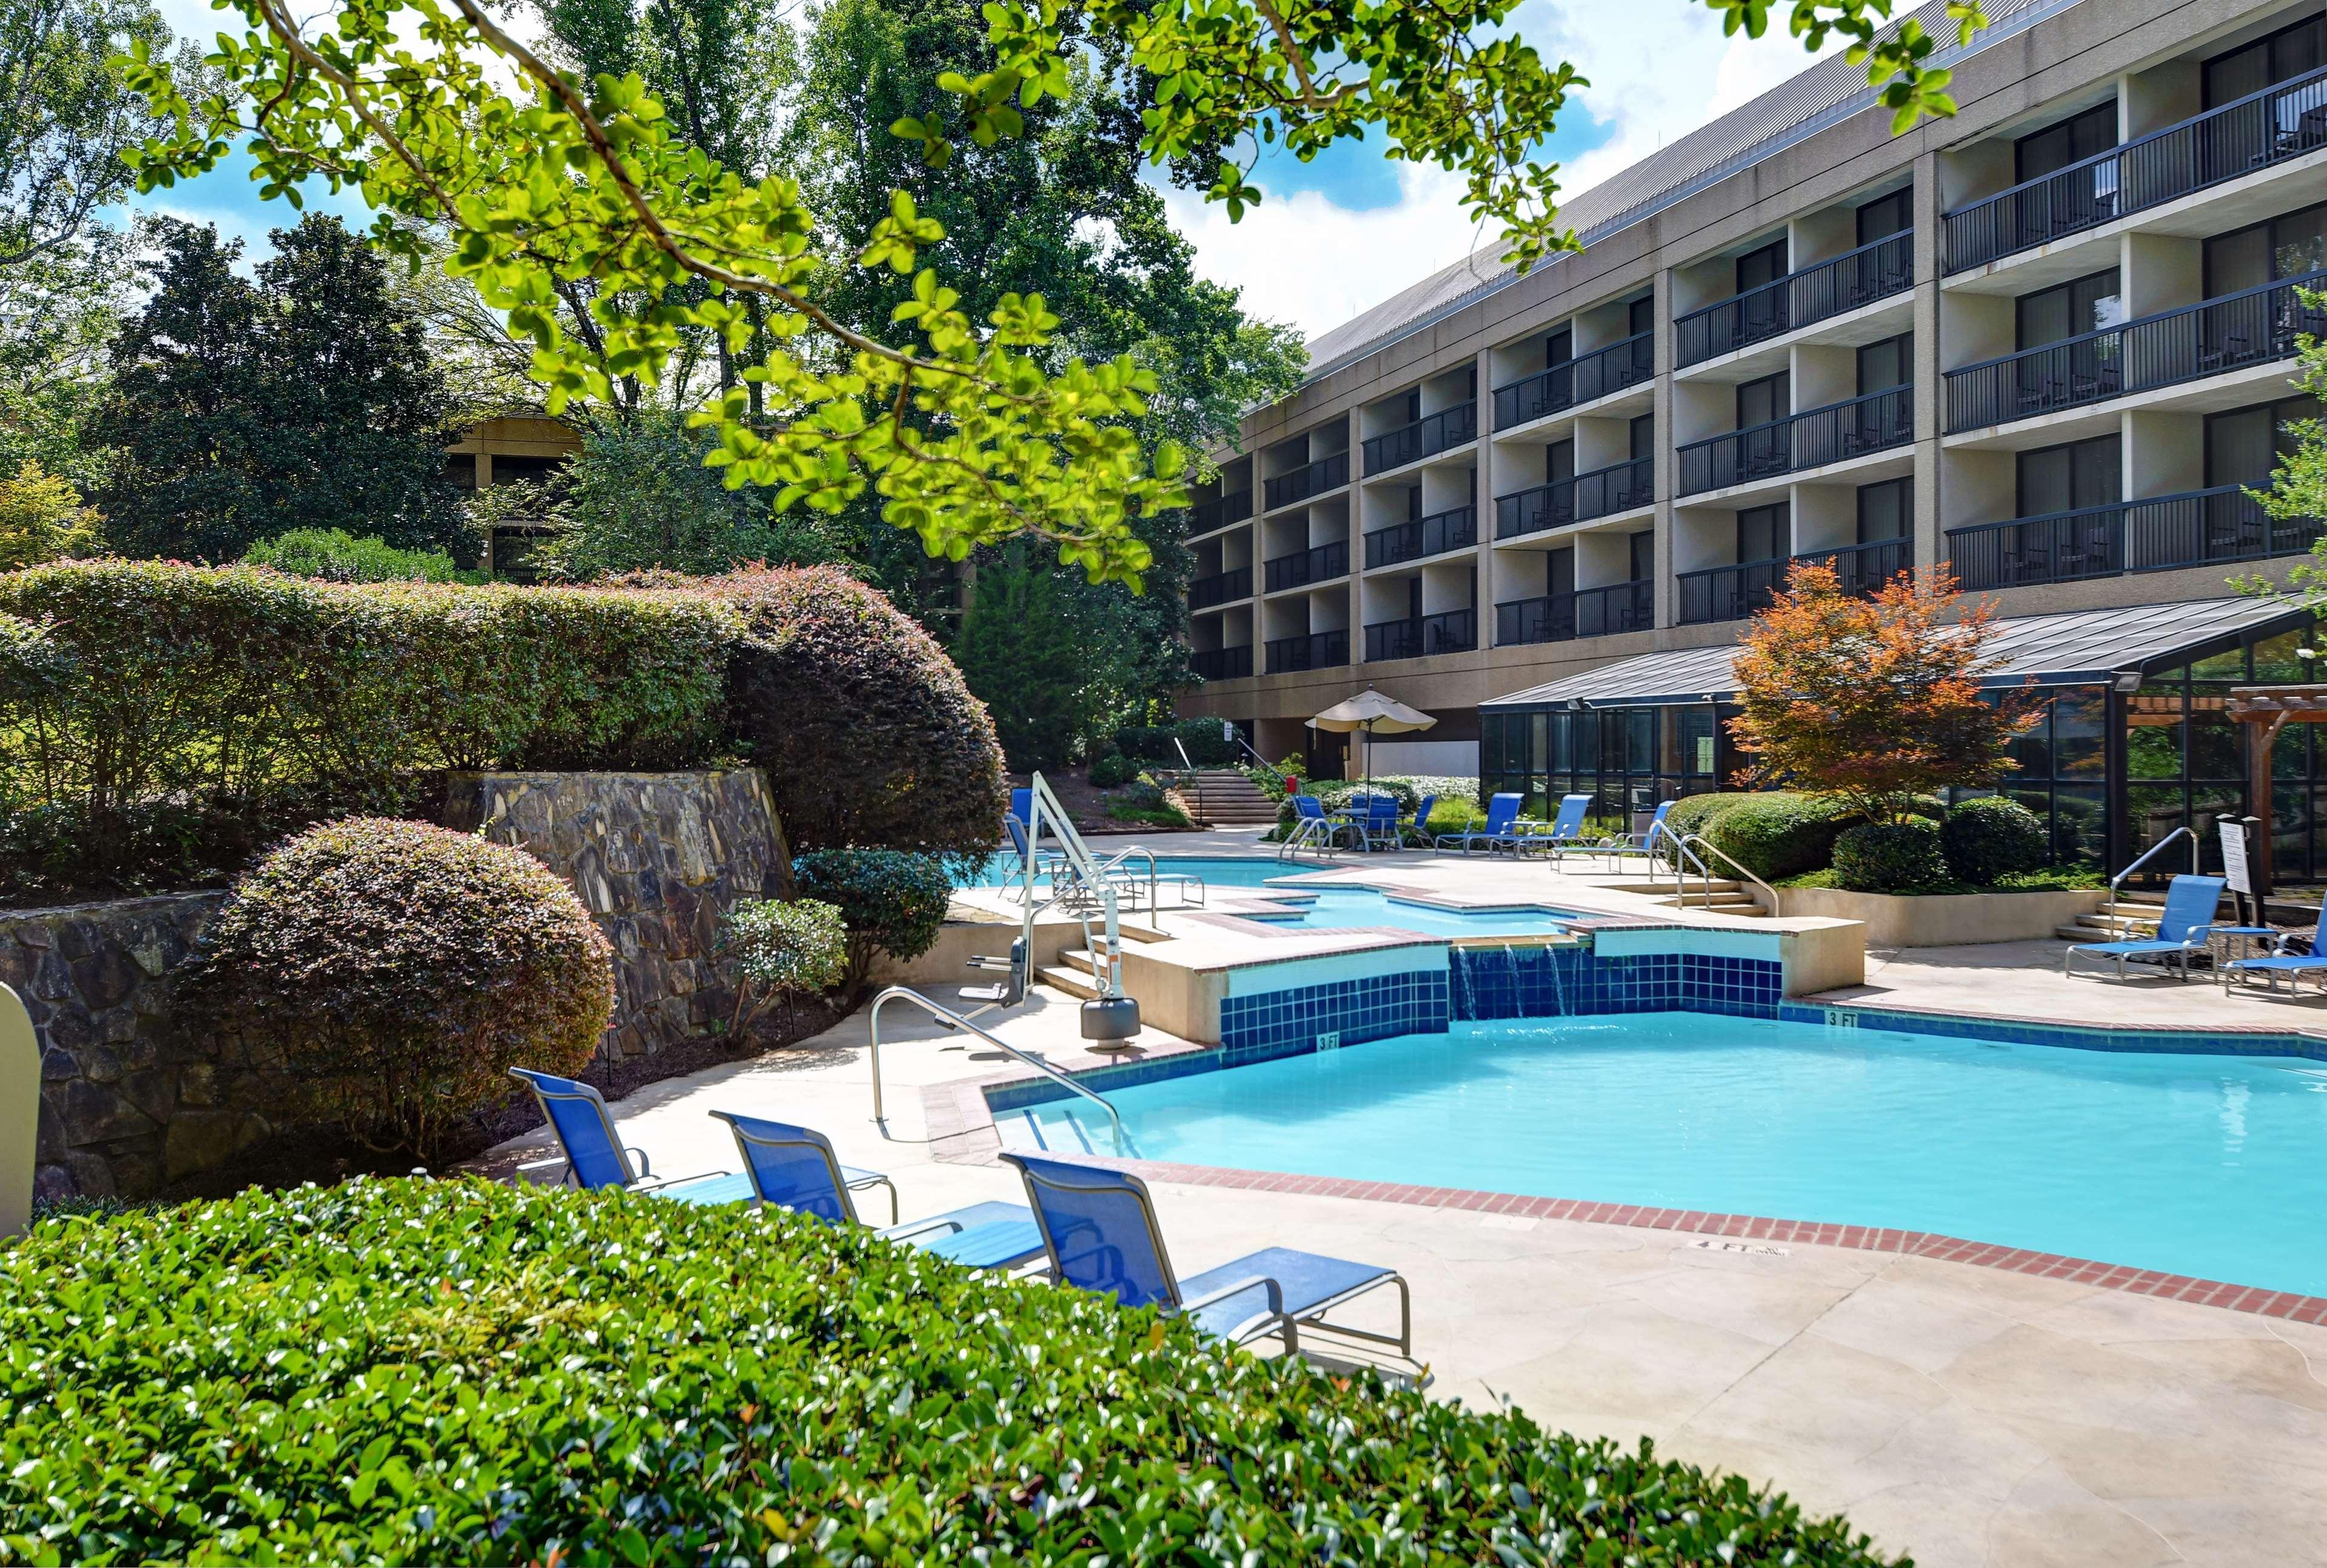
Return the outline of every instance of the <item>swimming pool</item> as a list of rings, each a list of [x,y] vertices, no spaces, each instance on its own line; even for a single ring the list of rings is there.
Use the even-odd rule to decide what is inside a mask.
[[[1540,935],[1563,931],[1566,912],[1534,908],[1465,911],[1396,899],[1370,888],[1326,886],[1282,891],[1299,894],[1300,912],[1252,918],[1307,929],[1386,927],[1435,936]],[[1158,857],[1156,867],[1159,875],[1192,875],[1201,879],[1208,889],[1272,891],[1270,882],[1319,869],[1314,863],[1286,863],[1272,858]],[[1019,867],[1015,857],[1005,854],[987,862],[977,885],[1005,886]],[[1145,865],[1136,859],[1126,866],[1136,875]]]
[[[2301,1059],[2111,1052],[1680,1013],[1456,1024],[1448,1035],[1413,1035],[1108,1091],[1142,1159],[1917,1230],[2304,1293],[2327,1294],[2327,1252],[2318,1218],[2327,1211],[2327,1065]],[[1005,1143],[1080,1149],[1089,1125],[1059,1103],[996,1114]]]

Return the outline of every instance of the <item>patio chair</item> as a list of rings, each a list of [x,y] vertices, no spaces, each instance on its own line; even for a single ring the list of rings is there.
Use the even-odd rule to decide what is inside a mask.
[[[1619,836],[1598,847],[1597,853],[1607,855],[1616,866],[1630,857],[1652,860],[1661,851],[1668,849],[1676,841],[1665,827],[1666,819],[1675,803],[1672,799],[1659,803],[1646,827]]]
[[[1126,1308],[1157,1306],[1167,1315],[1187,1317],[1201,1332],[1240,1345],[1275,1334],[1288,1354],[1297,1353],[1302,1327],[1394,1347],[1411,1358],[1411,1301],[1407,1283],[1393,1269],[1278,1247],[1265,1248],[1182,1281],[1175,1276],[1146,1186],[1128,1172],[1007,1151],[999,1157],[1019,1168],[1043,1239],[1054,1281],[1113,1296]],[[1395,1336],[1328,1321],[1325,1313],[1379,1287],[1395,1283],[1399,1291],[1402,1325]]]
[[[2170,961],[2178,967],[2182,980],[2188,980],[2190,954],[2209,952],[2214,918],[2226,882],[2222,876],[2175,875],[2170,882],[2156,938],[2070,946],[2064,955],[2064,978],[2071,974],[2073,959],[2079,954],[2116,960],[2119,981],[2125,980],[2126,962],[2132,959]]]
[[[731,1126],[754,1199],[835,1223],[861,1224],[852,1203],[846,1173],[824,1134],[805,1127],[715,1110],[710,1115]],[[1044,1247],[1032,1211],[1022,1206],[991,1200],[880,1230],[879,1234],[972,1268],[1008,1269],[1042,1255]]]
[[[1397,819],[1398,804],[1395,796],[1380,795],[1365,797],[1363,816],[1353,825],[1367,850],[1386,849],[1395,850],[1402,846],[1401,832]]]
[[[1279,860],[1292,860],[1304,848],[1322,855],[1341,847],[1337,841],[1342,826],[1326,814],[1322,802],[1314,796],[1297,794],[1288,797],[1295,811],[1292,833],[1279,846]]]
[[[534,1170],[562,1162],[565,1168],[561,1178],[586,1190],[614,1187],[692,1203],[715,1204],[749,1200],[754,1194],[748,1175],[722,1171],[677,1179],[653,1177],[644,1152],[621,1144],[609,1110],[597,1090],[585,1083],[526,1069],[511,1069],[510,1075],[528,1086],[564,1152],[562,1160],[527,1162],[519,1170]],[[897,1203],[895,1185],[883,1174],[855,1168],[843,1168],[846,1185],[852,1191],[879,1186],[888,1189],[894,1220]]]
[[[1585,837],[1584,817],[1594,798],[1589,794],[1576,793],[1563,796],[1559,808],[1547,833],[1538,836],[1535,843],[1564,864],[1565,856],[1570,854],[1604,854],[1609,845],[1609,839]]]
[[[1442,854],[1453,844],[1467,856],[1476,845],[1484,845],[1490,853],[1498,848],[1511,848],[1515,853],[1523,835],[1515,829],[1523,798],[1519,793],[1514,792],[1492,795],[1488,805],[1487,820],[1483,829],[1435,836],[1432,846]]]
[[[1431,843],[1426,826],[1437,802],[1435,794],[1422,797],[1411,819],[1400,826],[1398,847],[1404,847],[1407,842],[1417,840],[1422,847],[1429,847]]]
[[[1009,813],[1005,818],[1005,831],[1012,852],[1023,866],[1027,858],[1033,811],[1031,787],[1011,790]],[[1047,876],[1055,882],[1061,870],[1069,866],[1067,857],[1059,851],[1039,851],[1034,857],[1033,880],[1039,882]]]
[[[2327,956],[2316,953],[2298,954],[2286,949],[2282,937],[2280,951],[2264,956],[2227,961],[2218,966],[2224,995],[2228,994],[2232,977],[2243,981],[2258,975],[2266,979],[2269,994],[2276,994],[2278,976],[2285,975],[2289,983],[2289,1000],[2299,999],[2300,980],[2305,974],[2315,979],[2322,995],[2327,995]]]

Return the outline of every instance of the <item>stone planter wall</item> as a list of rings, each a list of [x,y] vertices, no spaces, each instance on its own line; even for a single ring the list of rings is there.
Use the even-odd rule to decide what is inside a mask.
[[[2048,938],[2060,927],[2097,910],[2107,897],[2105,889],[1907,896],[1862,893],[1827,888],[1790,888],[1779,890],[1785,916],[1823,916],[1864,922],[1865,945],[1870,947],[1908,947],[1949,946]]]

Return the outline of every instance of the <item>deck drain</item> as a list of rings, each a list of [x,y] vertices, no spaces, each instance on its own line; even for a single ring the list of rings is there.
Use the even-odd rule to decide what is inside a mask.
[[[1693,1249],[1745,1255],[1787,1256],[1792,1255],[1789,1248],[1714,1238],[1701,1238],[1687,1244]]]

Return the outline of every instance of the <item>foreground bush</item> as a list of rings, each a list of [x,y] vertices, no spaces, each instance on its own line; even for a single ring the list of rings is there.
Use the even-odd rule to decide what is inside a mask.
[[[841,850],[806,853],[794,859],[794,871],[800,897],[836,906],[848,932],[846,984],[853,989],[864,985],[880,952],[908,962],[934,947],[951,897],[953,882],[938,857],[883,850]]]
[[[588,1062],[609,1023],[614,994],[610,946],[569,887],[526,852],[419,823],[359,817],[313,829],[289,842],[257,865],[201,935],[179,991],[201,1021],[282,1058],[308,1115],[345,1125],[366,1142],[433,1156],[458,1120],[509,1096],[508,1069],[520,1066],[569,1076]]]
[[[1959,881],[1979,886],[1991,885],[2008,874],[2035,871],[2049,860],[2050,846],[2045,826],[2032,811],[2008,797],[1977,798],[1960,802],[1949,811],[1940,830],[1941,847],[1949,869]]]
[[[1840,835],[1834,844],[1832,863],[1834,885],[1851,891],[1875,893],[1913,894],[1942,891],[1951,885],[1938,825],[1920,817],[1891,824],[1862,824]]]
[[[1837,835],[1862,818],[1841,800],[1782,791],[1739,794],[1736,804],[1716,813],[1698,832],[1713,845],[1765,880],[1774,880],[1823,868],[1830,864]]]
[[[905,1563],[1575,1563],[1873,1564],[1865,1538],[1745,1481],[1543,1431],[1522,1414],[1482,1412],[1223,1349],[1185,1328],[1086,1293],[977,1276],[858,1231],[752,1207],[694,1208],[644,1197],[459,1182],[365,1181],[101,1219],[48,1220],[0,1260],[0,1556],[22,1560]]]

